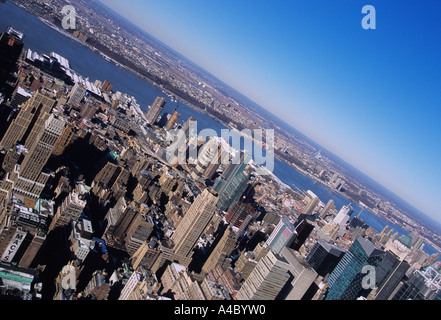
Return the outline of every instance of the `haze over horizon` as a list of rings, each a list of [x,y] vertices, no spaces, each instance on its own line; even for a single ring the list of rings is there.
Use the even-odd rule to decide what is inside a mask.
[[[441,223],[441,213],[434,199],[441,193],[441,171],[438,166],[441,150],[440,102],[441,64],[439,57],[441,46],[438,40],[441,24],[436,13],[441,6],[438,2],[421,5],[373,1],[358,1],[341,0],[330,3],[323,1],[312,3],[305,1],[254,1],[248,0],[219,2],[195,0],[188,2],[165,0],[160,2],[133,0],[129,1],[99,0],[104,4],[168,46],[181,54],[301,132],[314,141],[370,177],[430,217]],[[365,30],[361,27],[362,7],[368,3],[376,8],[376,30]]]

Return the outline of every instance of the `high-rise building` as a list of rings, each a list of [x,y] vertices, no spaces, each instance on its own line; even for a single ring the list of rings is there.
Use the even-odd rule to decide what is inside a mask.
[[[248,277],[254,269],[258,262],[270,251],[270,247],[263,242],[257,244],[253,251],[248,251],[244,250],[236,261],[234,271],[240,274],[243,279],[247,279]]]
[[[6,172],[12,172],[16,165],[22,157],[26,154],[28,150],[22,145],[17,143],[15,146],[7,151],[3,160],[2,167]]]
[[[412,234],[412,238],[411,247],[413,250],[421,249],[424,245],[424,238],[416,234]]]
[[[133,222],[131,226],[128,230],[128,232],[125,238],[125,243],[126,249],[130,256],[133,256],[137,251],[143,244],[144,242],[148,240],[150,236],[153,231],[154,225],[153,219],[148,215],[144,215],[138,214]]]
[[[108,80],[104,80],[104,81],[101,86],[101,89],[106,92],[110,92],[113,88],[114,84],[109,82]]]
[[[291,221],[289,217],[285,217],[279,222],[267,240],[266,243],[271,249],[274,253],[279,254],[285,246],[288,246],[294,238],[296,234],[294,225],[292,221]]]
[[[12,121],[0,143],[0,148],[6,151],[12,149],[18,141],[28,149],[32,146],[38,133],[44,125],[45,121],[47,120],[52,109],[56,102],[54,98],[47,93],[42,91],[38,91],[23,105],[16,118]]]
[[[45,123],[44,130],[36,137],[36,141],[30,148],[27,154],[20,165],[15,167],[19,171],[14,173],[14,185],[13,192],[17,193],[35,200],[37,200],[42,192],[49,177],[49,174],[42,172],[43,169],[52,153],[52,151],[62,132],[65,124],[63,120],[58,118],[51,114]]]
[[[166,124],[164,128],[168,131],[172,129],[178,120],[180,116],[180,114],[177,110],[177,107],[170,117]]]
[[[71,233],[69,239],[71,242],[71,250],[75,257],[80,261],[84,261],[90,252],[90,251],[94,249],[95,243],[93,236],[93,230],[91,221],[87,219],[81,219],[80,221],[71,221],[72,228]]]
[[[160,254],[160,252],[157,246],[158,240],[156,239],[152,239],[149,241],[144,241],[143,243],[131,257],[131,262],[134,269],[138,269],[141,266],[151,270],[153,265],[156,261]]]
[[[238,228],[238,234],[242,234],[246,229],[250,222],[257,217],[259,213],[252,205],[248,203],[244,203],[240,201],[236,201],[231,207],[225,217],[226,221],[237,228]]]
[[[245,281],[237,294],[236,299],[239,300],[275,300],[288,281],[290,277],[288,273],[290,266],[286,259],[270,251],[258,262],[258,263]]]
[[[147,113],[146,118],[150,125],[154,125],[162,111],[166,103],[165,98],[161,97],[157,97],[154,101],[149,110]]]
[[[18,84],[12,95],[11,99],[10,106],[14,107],[23,105],[25,102],[31,98],[33,94],[31,93],[37,91],[37,90],[32,91],[24,89],[19,85]]]
[[[215,170],[219,167],[220,163],[221,150],[219,142],[216,138],[211,138],[202,146],[198,156],[196,166],[191,175],[193,179],[204,178],[209,178],[206,174],[210,166],[214,164],[217,166]]]
[[[87,89],[84,87],[78,82],[77,82],[72,88],[68,96],[68,104],[77,105],[79,105],[85,96]]]
[[[194,248],[201,235],[216,212],[216,204],[218,200],[218,196],[215,190],[208,188],[198,195],[185,214],[182,220],[171,237],[174,244],[173,252],[177,261],[183,265],[188,266],[191,261],[192,251]]]
[[[34,236],[30,242],[25,252],[19,262],[20,266],[26,267],[30,267],[35,258],[42,246],[46,239],[46,233],[44,232],[39,232],[34,235]]]
[[[157,119],[156,125],[159,127],[165,128],[165,126],[170,118],[171,118],[171,116],[168,112],[164,112],[160,117],[158,121]]]
[[[295,226],[295,235],[292,241],[289,246],[291,248],[298,251],[303,244],[304,244],[306,240],[314,229],[314,225],[306,220],[308,219],[303,219],[302,221]]]
[[[301,300],[312,284],[317,277],[317,273],[304,260],[304,258],[297,254],[295,250],[287,247],[284,247],[281,252],[281,256],[286,259],[290,266],[287,272],[289,276],[289,278],[286,284],[282,289],[276,299],[287,300]]]
[[[7,79],[8,75],[12,72],[17,61],[22,51],[23,47],[23,42],[24,34],[21,32],[11,27],[7,27],[6,31],[0,35],[0,87],[3,86]]]
[[[376,273],[377,278],[378,280],[377,287],[372,298],[376,300],[388,300],[392,299],[393,294],[401,281],[403,281],[406,274],[410,267],[410,265],[405,259],[401,260],[394,254],[390,251],[386,251],[385,257],[380,264]]]
[[[216,191],[221,192],[226,187],[233,177],[246,169],[251,159],[251,155],[246,152],[241,151],[238,159],[231,159],[235,161],[230,162],[222,174],[216,180],[213,187]]]
[[[124,243],[126,237],[129,231],[132,224],[136,223],[140,217],[139,218],[140,213],[133,205],[129,205],[124,212],[119,218],[115,225],[114,229],[112,231],[111,237],[116,241],[120,243]]]
[[[51,224],[48,231],[51,231],[57,227],[66,225],[73,221],[77,221],[80,217],[86,205],[86,201],[82,199],[78,193],[72,190],[64,200],[58,209],[52,220]]]
[[[307,194],[308,202],[303,212],[303,213],[307,215],[311,215],[313,214],[315,209],[319,203],[320,201],[320,200],[312,191],[308,190]]]
[[[130,173],[126,169],[119,165],[114,164],[109,161],[100,171],[94,178],[94,186],[97,185],[101,186],[104,188],[111,189],[115,183],[119,182],[126,183]]]
[[[29,267],[32,263],[34,259],[46,238],[46,234],[48,226],[48,218],[52,213],[52,203],[40,200],[37,205],[28,206],[24,204],[22,200],[13,195],[10,204],[9,202],[7,213],[7,218],[2,221],[0,232],[0,253],[2,262],[17,264],[22,266]]]
[[[60,156],[74,139],[76,135],[75,130],[75,125],[71,123],[67,124],[62,133],[59,140],[58,141],[54,148],[52,153],[57,156]]]
[[[237,235],[233,227],[229,226],[228,225],[223,235],[203,266],[202,271],[203,273],[207,273],[214,269],[218,264],[220,265],[224,263],[226,259],[230,256],[233,251],[235,247]]]
[[[335,217],[334,220],[337,224],[342,225],[346,224],[349,219],[351,215],[354,211],[350,205],[346,206],[343,206]]]
[[[196,120],[193,116],[189,117],[187,121],[182,125],[181,129],[184,133],[187,140],[189,140],[190,133],[192,128],[193,127]]]
[[[128,205],[124,197],[120,197],[112,208],[109,209],[107,214],[106,215],[105,220],[107,224],[106,229],[104,233],[107,233],[112,234],[116,225],[118,222],[120,218],[124,213],[127,208]]]
[[[354,300],[359,297],[361,291],[364,289],[362,283],[363,279],[367,274],[361,272],[366,265],[369,265],[375,268],[379,265],[384,256],[385,252],[374,245],[373,243],[366,239],[360,237],[353,243],[347,252],[346,252],[329,277],[328,284],[328,291],[326,296],[326,300]]]
[[[96,270],[92,275],[91,279],[84,290],[84,295],[94,300],[106,300],[110,290],[110,285],[108,281],[108,276],[106,272],[100,270]]]
[[[230,163],[221,176],[217,178],[213,187],[219,194],[219,200],[217,206],[221,211],[227,211],[234,203],[240,199],[247,187],[250,175],[247,169],[249,161],[252,157],[247,153],[241,152],[241,161],[238,163]]]
[[[160,287],[160,283],[156,277],[156,275],[149,270],[145,270],[141,268],[133,272],[121,291],[120,295],[118,300],[145,300],[144,296],[147,294],[157,293]]]
[[[332,210],[336,209],[335,208],[335,204],[333,199],[330,199],[324,207],[319,213],[319,217],[320,219],[324,219],[327,215],[331,214]]]
[[[202,290],[197,281],[195,281],[190,273],[185,266],[177,263],[171,263],[166,269],[161,278],[161,282],[163,286],[162,294],[169,292],[173,294],[175,300],[206,300],[205,296]]]
[[[308,255],[306,260],[311,267],[321,276],[324,277],[332,272],[343,256],[346,250],[335,245],[319,240],[314,246]]]
[[[352,207],[349,205],[347,206],[343,206],[333,220],[334,223],[339,226],[338,234],[340,237],[343,236],[346,230],[346,225],[354,211]]]
[[[15,166],[13,172],[7,174],[5,178],[7,188],[2,189],[3,193],[11,195],[13,193],[24,197],[26,201],[36,202],[39,198],[50,176],[51,175],[42,171],[47,162],[58,139],[64,127],[64,121],[51,114],[45,123],[43,128],[36,137],[36,140],[24,158],[21,164]]]

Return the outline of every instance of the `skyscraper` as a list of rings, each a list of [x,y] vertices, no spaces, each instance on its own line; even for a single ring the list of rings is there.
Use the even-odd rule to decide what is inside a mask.
[[[236,242],[237,233],[235,231],[232,226],[227,226],[227,227],[222,237],[210,255],[205,263],[202,268],[202,273],[207,273],[214,269],[218,264],[221,264],[230,256],[234,249]]]
[[[377,267],[383,258],[385,253],[368,240],[360,237],[353,243],[347,252],[346,252],[329,277],[328,284],[328,291],[326,296],[326,300],[354,300],[359,297],[360,292],[364,289],[362,286],[362,280],[367,274],[361,272],[366,265]]]
[[[60,156],[64,151],[67,147],[75,138],[77,136],[75,130],[76,126],[72,123],[68,123],[70,124],[67,124],[62,133],[59,140],[55,146],[53,150],[53,154],[57,156]]]
[[[295,236],[295,228],[293,223],[288,216],[280,220],[280,221],[267,240],[266,243],[271,249],[274,253],[279,254],[285,246],[289,245],[292,240]]]
[[[3,169],[8,172],[12,172],[24,151],[28,151],[31,146],[36,142],[37,136],[44,129],[45,123],[49,116],[52,109],[56,102],[51,93],[44,90],[40,90],[33,95],[22,107],[16,118],[12,122],[8,128],[0,144],[0,148],[7,152],[2,164]]]
[[[268,251],[266,255],[259,261],[251,273],[247,278],[240,289],[236,297],[237,300],[274,300],[278,295],[289,279],[288,271],[290,266],[286,259],[270,251]]]
[[[303,219],[301,222],[296,225],[295,230],[295,236],[292,242],[289,246],[291,248],[298,251],[303,244],[304,244],[306,240],[314,229],[314,225],[310,223],[309,223],[307,219]]]
[[[240,159],[240,163],[230,163],[221,176],[217,178],[213,187],[219,194],[219,200],[217,207],[222,211],[227,211],[233,204],[235,202],[240,199],[247,187],[249,179],[249,174],[247,170],[247,167],[251,157],[248,153],[241,152]]]
[[[238,228],[238,233],[240,234],[245,231],[248,225],[252,220],[258,216],[259,212],[250,204],[237,201],[231,207],[225,217],[225,220],[232,225]]]
[[[70,104],[79,105],[82,100],[84,97],[87,91],[78,81],[72,88],[69,94],[68,104]]]
[[[184,266],[188,266],[191,261],[192,251],[194,248],[201,235],[216,212],[216,204],[218,200],[218,196],[215,190],[208,188],[198,195],[185,214],[184,218],[182,220],[171,237],[174,244],[173,252],[177,261]]]
[[[173,128],[176,123],[178,120],[180,116],[180,115],[177,110],[177,107],[171,116],[169,120],[167,122],[164,128],[168,131]]]
[[[334,220],[337,224],[342,225],[346,224],[349,219],[351,215],[354,211],[350,205],[346,206],[343,206],[335,217]]]
[[[181,129],[184,133],[187,140],[188,142],[190,134],[193,127],[194,127],[194,122],[197,120],[192,116],[188,118],[186,122],[182,125]]]
[[[101,86],[101,89],[106,92],[110,92],[113,88],[114,85],[107,80],[104,80],[104,81]]]
[[[373,298],[376,300],[388,300],[392,299],[393,294],[401,281],[403,280],[407,272],[411,265],[405,260],[401,260],[395,255],[391,251],[386,251],[385,257],[382,261],[379,266],[379,272],[377,272],[378,278],[378,287]]]
[[[119,165],[113,164],[112,162],[108,162],[100,171],[95,177],[93,184],[94,187],[99,186],[110,189],[113,188],[114,184],[118,182],[125,184],[129,177],[129,171]]]
[[[150,125],[154,125],[162,111],[166,103],[165,98],[161,97],[157,97],[154,101],[149,110],[147,113],[146,118]]]
[[[346,251],[344,249],[329,243],[319,240],[314,246],[308,255],[306,260],[311,266],[319,275],[324,277],[332,272],[343,256]]]
[[[392,300],[432,300],[439,299],[441,292],[441,275],[438,270],[430,266],[420,270],[416,270],[410,275],[408,280],[402,282],[397,292],[393,295]]]
[[[339,226],[338,234],[340,237],[343,236],[346,230],[346,225],[350,218],[352,213],[354,212],[353,208],[349,205],[347,206],[343,206],[333,220],[334,223]]]
[[[53,107],[56,103],[56,100],[48,92],[40,90],[33,95],[22,107],[16,118],[12,122],[8,128],[0,144],[0,148],[7,151],[13,148],[18,141],[28,149],[29,149],[35,141],[36,136],[45,123]]]
[[[284,247],[281,252],[281,256],[285,258],[289,265],[288,273],[289,277],[287,284],[283,288],[279,294],[276,299],[291,300],[301,300],[312,284],[317,277],[317,273],[304,261],[303,257],[297,254],[295,250],[287,247]]]
[[[63,120],[58,118],[51,114],[45,123],[43,131],[38,134],[35,141],[20,165],[15,167],[18,168],[18,172],[14,172],[14,189],[13,187],[14,192],[37,201],[49,177],[49,174],[42,172],[42,171],[50,156],[54,147],[58,140],[64,128],[65,124]]]
[[[64,200],[54,216],[50,226],[48,231],[50,231],[59,226],[63,226],[69,224],[72,220],[77,221],[80,217],[86,205],[86,201],[80,198],[80,195],[76,192],[72,191]]]
[[[308,215],[312,215],[317,205],[319,204],[320,200],[312,191],[308,190],[308,192],[307,192],[309,200],[303,212],[304,214]]]
[[[124,212],[120,217],[117,222],[114,229],[112,231],[112,235],[113,240],[120,243],[124,243],[126,237],[129,233],[132,226],[138,225],[140,218],[140,213],[133,205],[129,205]]]
[[[328,202],[321,211],[320,210],[319,217],[320,219],[324,219],[325,217],[331,213],[331,211],[335,209],[335,204],[333,199],[330,199]]]
[[[10,198],[7,208],[7,218],[1,223],[0,234],[0,250],[1,260],[8,263],[18,264],[25,267],[29,267],[33,261],[46,238],[46,233],[48,225],[47,220],[48,216],[52,210],[52,203],[41,200],[37,205],[27,206],[22,200],[15,196]]]
[[[219,167],[221,163],[221,157],[223,150],[219,140],[215,138],[211,138],[202,146],[198,156],[196,166],[191,175],[193,179],[204,178],[211,178]]]
[[[154,223],[152,219],[149,215],[143,215],[139,214],[133,222],[128,230],[127,234],[125,238],[125,245],[126,249],[130,256],[133,256],[146,240],[148,240],[154,228]]]

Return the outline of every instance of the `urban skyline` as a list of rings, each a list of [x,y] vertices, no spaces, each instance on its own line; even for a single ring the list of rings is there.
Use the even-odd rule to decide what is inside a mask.
[[[361,172],[321,147],[284,122],[191,62],[95,0],[91,1],[78,0],[76,14],[77,29],[67,32],[61,25],[66,16],[63,10],[67,2],[48,0],[51,6],[43,5],[37,1],[27,2],[15,1],[17,5],[36,15],[38,19],[30,19],[14,14],[15,19],[34,21],[32,26],[25,26],[30,47],[42,52],[55,49],[73,61],[78,59],[69,48],[69,39],[76,39],[79,46],[84,46],[81,54],[90,58],[81,60],[81,72],[89,78],[100,79],[104,70],[105,78],[114,80],[116,87],[139,98],[142,106],[150,105],[155,96],[149,96],[150,92],[142,89],[143,85],[130,74],[126,73],[124,79],[116,77],[117,71],[109,72],[109,63],[123,67],[140,78],[148,81],[168,96],[170,105],[175,104],[174,99],[197,111],[208,114],[229,129],[258,128],[275,128],[275,152],[278,164],[274,169],[279,177],[292,177],[280,171],[289,170],[282,161],[296,169],[300,175],[293,180],[289,179],[285,183],[296,186],[302,179],[301,175],[305,175],[329,189],[337,191],[336,196],[343,196],[351,202],[366,206],[390,222],[406,225],[431,238],[430,233],[441,228],[441,224],[437,223],[428,216],[408,204]],[[47,31],[58,40],[49,44],[43,35],[33,32],[31,28],[37,28],[41,21],[47,25]],[[93,60],[88,49],[99,53],[105,59],[97,64],[88,63]],[[102,87],[110,91],[114,85],[105,79]],[[14,24],[12,17],[3,16],[4,20]],[[208,128],[218,127],[218,124],[211,123]],[[302,189],[315,188],[311,186],[301,186]],[[420,223],[432,231],[426,232]],[[100,90],[93,86],[95,94]],[[86,7],[92,11],[81,10]],[[48,28],[56,30],[55,34]],[[62,60],[64,66],[67,60]]]
[[[262,124],[255,112],[240,111],[242,104],[224,96],[225,92],[189,66],[176,73],[175,60],[152,60],[147,67],[152,73],[147,83],[141,76],[134,85],[153,92],[147,107],[138,101],[139,96],[122,91],[108,79],[121,78],[129,81],[132,70],[122,70],[117,62],[102,52],[110,53],[96,40],[105,41],[115,52],[122,48],[125,56],[143,63],[133,52],[150,45],[142,42],[129,51],[125,48],[140,39],[135,35],[124,39],[124,29],[110,35],[104,26],[114,21],[98,13],[95,1],[78,0],[74,2],[81,10],[76,18],[83,24],[70,34],[61,28],[60,9],[67,3],[63,0],[16,1],[18,5],[0,3],[13,24],[0,33],[0,300],[208,300],[221,302],[219,308],[193,307],[186,303],[170,304],[163,315],[268,314],[276,309],[267,310],[263,300],[441,300],[441,234],[397,210],[366,188],[353,185],[350,176],[334,170],[324,154],[294,137],[306,151],[284,159],[288,163],[286,175],[314,182],[310,189],[286,184],[281,176],[267,170],[246,151],[216,136],[213,126],[225,123],[237,130],[251,121],[253,129]],[[51,38],[61,33],[66,37],[57,44],[76,54],[65,57],[52,50],[54,41],[45,41],[45,54],[27,46],[37,35]],[[112,73],[92,80],[72,68],[86,58],[90,64],[111,66]],[[277,128],[276,143],[279,157],[293,151],[283,129]],[[193,122],[205,119],[210,133],[192,132]],[[180,161],[171,161],[168,149],[177,142],[184,152],[175,155]],[[225,118],[223,113],[206,114],[217,109],[231,111],[238,119]],[[206,79],[206,91],[197,89],[196,79]],[[168,55],[168,50],[149,52],[154,56]],[[332,194],[331,200],[319,191],[323,187]],[[179,91],[163,79],[175,80]],[[86,53],[97,48],[101,55]],[[159,81],[163,90],[154,90]],[[25,11],[37,13],[38,19]],[[343,204],[339,194],[346,194]],[[177,99],[182,105],[174,107]]]
[[[321,2],[312,4],[301,1],[283,1],[275,3],[266,1],[214,2],[193,1],[188,4],[166,1],[161,3],[137,1],[123,2],[103,0],[103,3],[249,97],[329,150],[373,178],[405,200],[436,220],[441,221],[439,210],[433,199],[441,192],[440,183],[441,179],[437,164],[440,155],[438,118],[439,110],[435,107],[440,97],[436,90],[439,80],[436,76],[438,65],[436,52],[440,51],[436,37],[441,27],[434,12],[439,4],[429,3],[420,6],[376,1],[369,3],[376,8],[377,25],[375,30],[364,30],[361,25],[364,15],[361,10],[367,3],[360,1]]]

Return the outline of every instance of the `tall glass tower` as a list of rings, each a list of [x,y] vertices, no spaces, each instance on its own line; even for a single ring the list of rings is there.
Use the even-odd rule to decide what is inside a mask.
[[[219,195],[219,200],[217,204],[218,208],[223,211],[227,211],[242,195],[245,191],[249,180],[249,174],[246,169],[251,158],[251,156],[247,153],[242,153],[240,163],[230,163],[227,168],[221,176],[217,178],[213,187],[217,191]]]
[[[362,272],[364,266],[369,265],[375,267],[379,265],[384,256],[385,252],[377,247],[370,241],[361,237],[360,236],[352,245],[347,252],[346,252],[329,277],[328,284],[328,290],[325,300],[355,300],[359,295],[363,288],[362,283],[363,278],[369,274]]]

